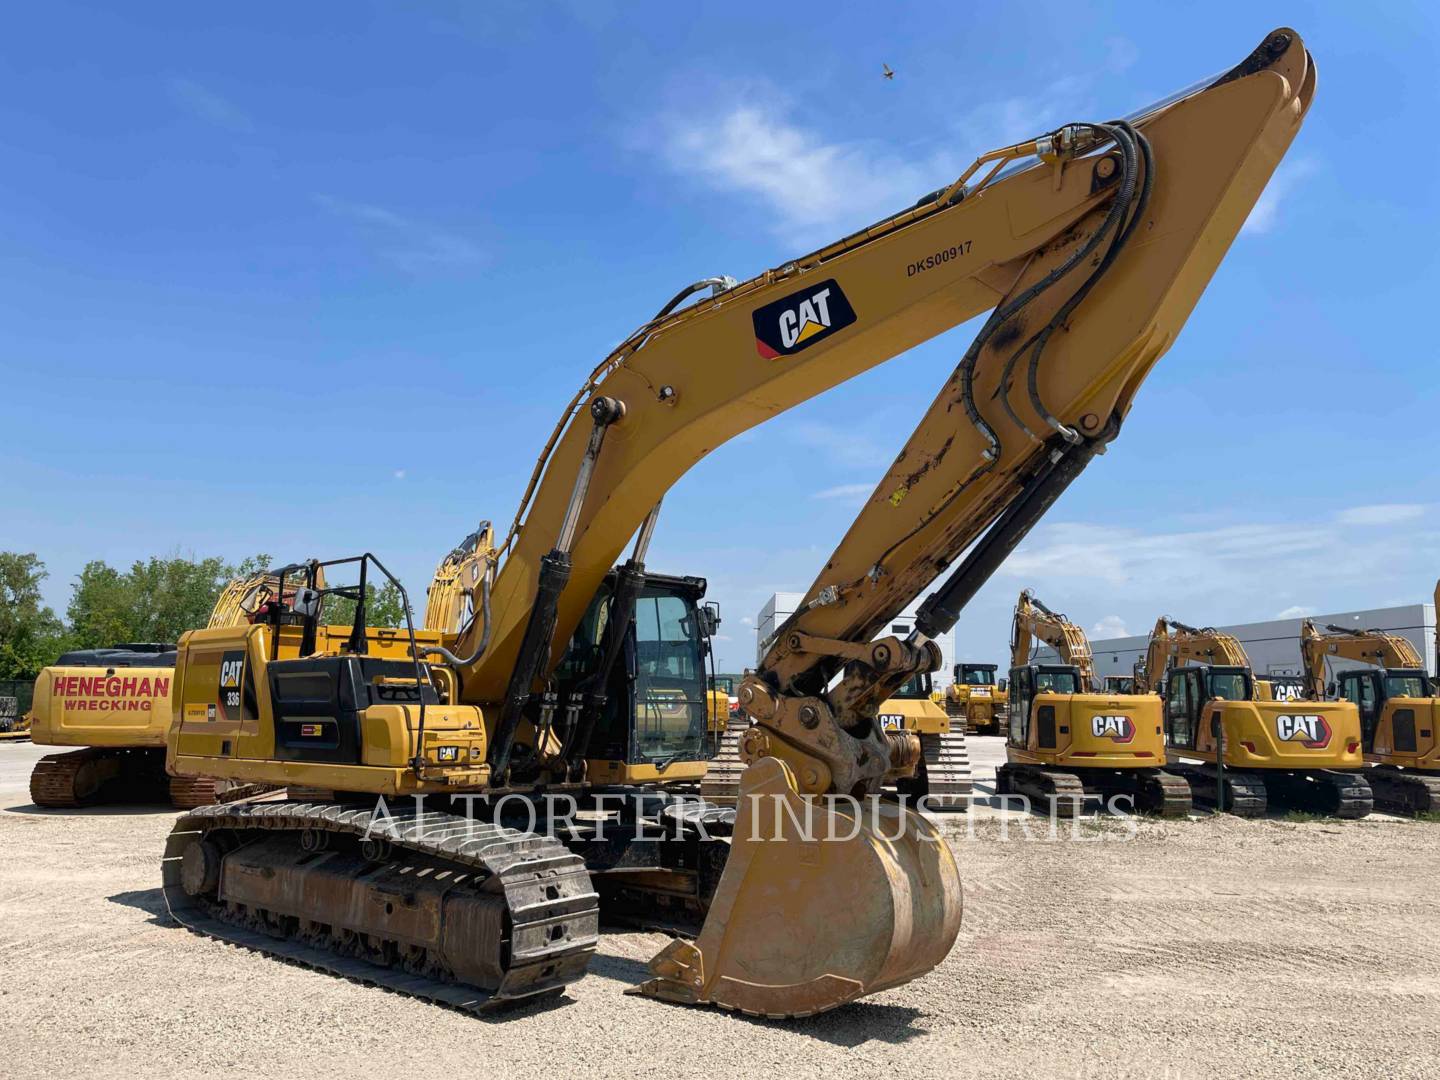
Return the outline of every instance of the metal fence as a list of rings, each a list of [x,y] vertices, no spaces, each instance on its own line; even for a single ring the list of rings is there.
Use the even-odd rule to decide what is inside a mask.
[[[32,703],[34,684],[34,680],[0,680],[0,731],[7,730],[21,717],[29,711]]]

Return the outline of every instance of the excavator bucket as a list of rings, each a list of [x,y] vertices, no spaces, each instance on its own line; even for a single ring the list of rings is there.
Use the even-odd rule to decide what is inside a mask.
[[[653,978],[631,992],[687,1004],[707,1004],[775,1018],[812,1015],[916,978],[935,968],[951,949],[959,930],[962,906],[959,874],[948,844],[926,818],[889,801],[837,802],[800,796],[789,767],[774,757],[752,763],[743,776],[731,851],[704,925],[694,942],[675,940],[649,962]]]

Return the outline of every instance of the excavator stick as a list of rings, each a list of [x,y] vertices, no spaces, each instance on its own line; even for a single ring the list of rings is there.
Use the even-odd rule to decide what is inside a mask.
[[[710,1004],[752,1015],[776,1018],[812,1015],[921,976],[936,967],[952,948],[961,924],[961,884],[954,857],[939,831],[922,816],[890,801],[834,802],[800,796],[791,768],[777,758],[761,758],[743,775],[731,851],[701,932],[693,942],[675,940],[649,962],[653,978],[631,992],[687,1004]]]

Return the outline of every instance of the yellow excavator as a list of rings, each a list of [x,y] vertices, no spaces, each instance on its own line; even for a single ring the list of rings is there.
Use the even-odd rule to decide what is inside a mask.
[[[188,808],[214,802],[217,787],[211,778],[176,776],[165,769],[165,736],[171,721],[171,696],[177,646],[166,643],[126,643],[109,648],[69,651],[41,672],[35,683],[31,733],[34,743],[81,748],[46,756],[36,763],[30,778],[30,797],[36,805],[49,808],[70,808],[105,803],[169,801],[177,807]],[[264,571],[229,582],[214,603],[207,627],[242,626],[276,596],[278,578]]]
[[[1080,471],[1115,438],[1146,375],[1174,340],[1302,123],[1315,89],[1315,67],[1296,32],[1280,29],[1230,71],[1123,120],[1073,123],[982,156],[955,181],[880,222],[743,283],[717,276],[685,288],[600,362],[568,404],[542,452],[466,631],[431,648],[408,626],[384,639],[364,621],[366,574],[384,572],[370,555],[348,561],[358,599],[351,627],[321,626],[324,590],[313,583],[324,563],[305,566],[288,617],[187,634],[180,643],[168,764],[177,774],[324,788],[334,800],[238,803],[196,809],[178,819],[163,860],[164,897],[179,923],[299,962],[473,1009],[560,993],[586,969],[602,914],[682,933],[652,960],[642,995],[775,1017],[810,1015],[922,976],[946,957],[960,928],[960,879],[950,847],[929,819],[879,795],[885,783],[912,776],[921,756],[915,735],[882,731],[877,708],[908,680],[939,666],[938,637]],[[663,494],[699,460],[730,438],[988,310],[989,318],[737,697],[748,718],[739,807],[722,810],[672,797],[665,784],[703,769],[704,709],[638,724],[641,677],[701,700],[704,608],[643,564]],[[905,637],[877,635],[942,573]],[[794,504],[762,482],[751,494],[776,515]]]
[[[997,684],[996,673],[998,665],[986,663],[960,662],[953,666],[953,682],[946,689],[944,697],[945,710],[950,717],[963,721],[965,734],[1001,734],[1004,728],[1008,697],[1007,689]]]
[[[1197,800],[1241,816],[1262,816],[1272,802],[1344,818],[1360,818],[1371,812],[1374,797],[1364,776],[1359,714],[1349,702],[1285,701],[1262,695],[1243,646],[1234,636],[1211,627],[1197,628],[1163,616],[1156,623],[1148,645],[1141,690],[1149,692],[1152,678],[1159,673],[1170,768],[1188,778]]]
[[[1168,817],[1185,817],[1191,810],[1191,791],[1186,779],[1165,770],[1166,752],[1160,702],[1151,695],[1121,695],[1097,691],[1090,645],[1084,631],[1065,616],[1050,609],[1027,589],[1020,592],[1012,620],[1012,666],[1009,673],[1010,703],[1006,743],[1007,761],[996,769],[997,795],[1021,795],[1062,817],[1076,815],[1088,796],[1096,796],[1108,807],[1118,795],[1130,798],[1127,808]],[[1034,663],[1031,653],[1036,638],[1056,650],[1058,663]]]
[[[1379,629],[1358,630],[1327,624],[1323,632],[1308,618],[1301,626],[1301,648],[1307,697],[1313,701],[1337,697],[1358,708],[1365,761],[1371,764],[1365,774],[1379,809],[1409,813],[1425,813],[1440,809],[1440,705],[1420,654],[1406,637]],[[1341,660],[1366,665],[1338,670],[1332,683],[1326,683],[1326,664]]]

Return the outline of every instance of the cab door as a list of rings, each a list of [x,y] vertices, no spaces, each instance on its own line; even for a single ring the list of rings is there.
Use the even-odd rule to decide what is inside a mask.
[[[1198,670],[1177,669],[1171,673],[1167,681],[1166,711],[1165,722],[1167,744],[1171,746],[1193,749],[1195,745],[1196,724],[1200,703]]]
[[[1025,748],[1028,744],[1034,686],[1033,671],[1030,667],[1011,669],[1009,691],[1008,722],[1008,731],[1007,740],[1010,745],[1019,748]]]
[[[1340,675],[1340,699],[1352,702],[1358,708],[1362,730],[1362,746],[1365,751],[1373,751],[1375,737],[1381,710],[1380,679],[1379,673],[1363,671],[1348,671]]]

